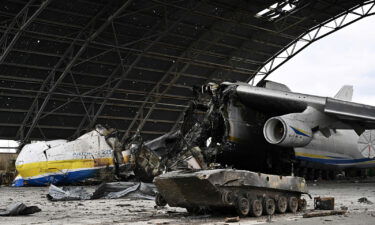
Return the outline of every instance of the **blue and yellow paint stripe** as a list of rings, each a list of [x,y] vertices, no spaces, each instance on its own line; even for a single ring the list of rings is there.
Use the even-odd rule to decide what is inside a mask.
[[[290,126],[292,129],[296,134],[308,137],[311,137],[311,135],[309,134],[310,133],[301,129]]]
[[[296,152],[296,157],[302,160],[325,164],[340,165],[358,165],[375,164],[375,159],[371,158],[350,159],[344,158],[333,157],[321,155],[312,154],[306,153],[302,153]]]
[[[82,181],[88,178],[94,177],[99,170],[105,167],[109,166],[113,166],[113,162],[112,158],[101,158],[97,159],[78,159],[66,160],[46,161],[30,163],[19,165],[16,168],[19,174],[22,178],[22,182],[24,185],[41,186],[52,184],[65,184],[77,182]]]

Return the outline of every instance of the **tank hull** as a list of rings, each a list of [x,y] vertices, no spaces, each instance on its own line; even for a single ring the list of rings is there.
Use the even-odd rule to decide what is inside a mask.
[[[194,172],[180,171],[174,171],[158,176],[153,180],[161,196],[169,206],[176,207],[183,207],[189,209],[196,208],[234,208],[238,207],[238,201],[244,199],[250,203],[256,200],[262,203],[269,199],[274,202],[278,202],[281,196],[287,199],[295,198],[299,201],[302,194],[307,194],[308,192],[306,183],[304,179],[300,177],[288,176],[282,176],[259,173],[244,170],[224,169],[217,169],[213,170],[203,170]]]

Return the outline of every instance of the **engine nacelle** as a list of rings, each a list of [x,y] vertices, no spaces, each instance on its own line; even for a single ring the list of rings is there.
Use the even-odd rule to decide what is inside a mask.
[[[311,142],[312,138],[312,131],[310,127],[306,124],[298,120],[293,119],[288,116],[290,115],[283,115],[285,116],[273,117],[267,120],[264,126],[263,131],[265,138],[269,143],[285,147],[301,147],[305,146]]]

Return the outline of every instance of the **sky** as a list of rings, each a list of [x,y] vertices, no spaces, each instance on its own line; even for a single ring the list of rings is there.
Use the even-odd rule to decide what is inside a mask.
[[[272,73],[267,79],[286,84],[292,91],[323,96],[334,96],[343,85],[354,85],[353,101],[375,106],[375,16],[370,16],[354,23],[319,40],[307,47],[294,57]]]

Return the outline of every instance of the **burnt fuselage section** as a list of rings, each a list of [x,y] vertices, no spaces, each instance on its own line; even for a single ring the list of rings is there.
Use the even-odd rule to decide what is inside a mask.
[[[259,172],[283,175],[290,175],[294,152],[292,148],[283,148],[268,143],[265,139],[263,133],[263,127],[266,120],[275,115],[256,108],[250,108],[242,103],[236,92],[236,84],[223,84],[219,85],[211,84],[203,86],[196,99],[190,103],[179,129],[147,142],[138,141],[130,142],[129,146],[133,146],[132,153],[134,157],[134,170],[137,176],[149,181],[155,176],[167,171],[183,168],[201,169],[214,168],[225,168],[229,167]]]
[[[216,162],[224,166],[231,166],[237,169],[242,169],[260,172],[287,175],[291,173],[291,167],[294,157],[294,152],[293,148],[284,148],[270,144],[265,139],[263,133],[263,128],[266,120],[276,115],[274,113],[266,112],[259,108],[250,108],[244,104],[236,93],[236,85],[230,85],[226,86],[225,84],[217,87],[218,88],[207,87],[203,93],[212,99],[207,104],[209,108],[205,113],[205,117],[202,122],[196,122],[207,128],[204,137],[211,141],[206,147],[215,147],[220,149],[215,157]]]

